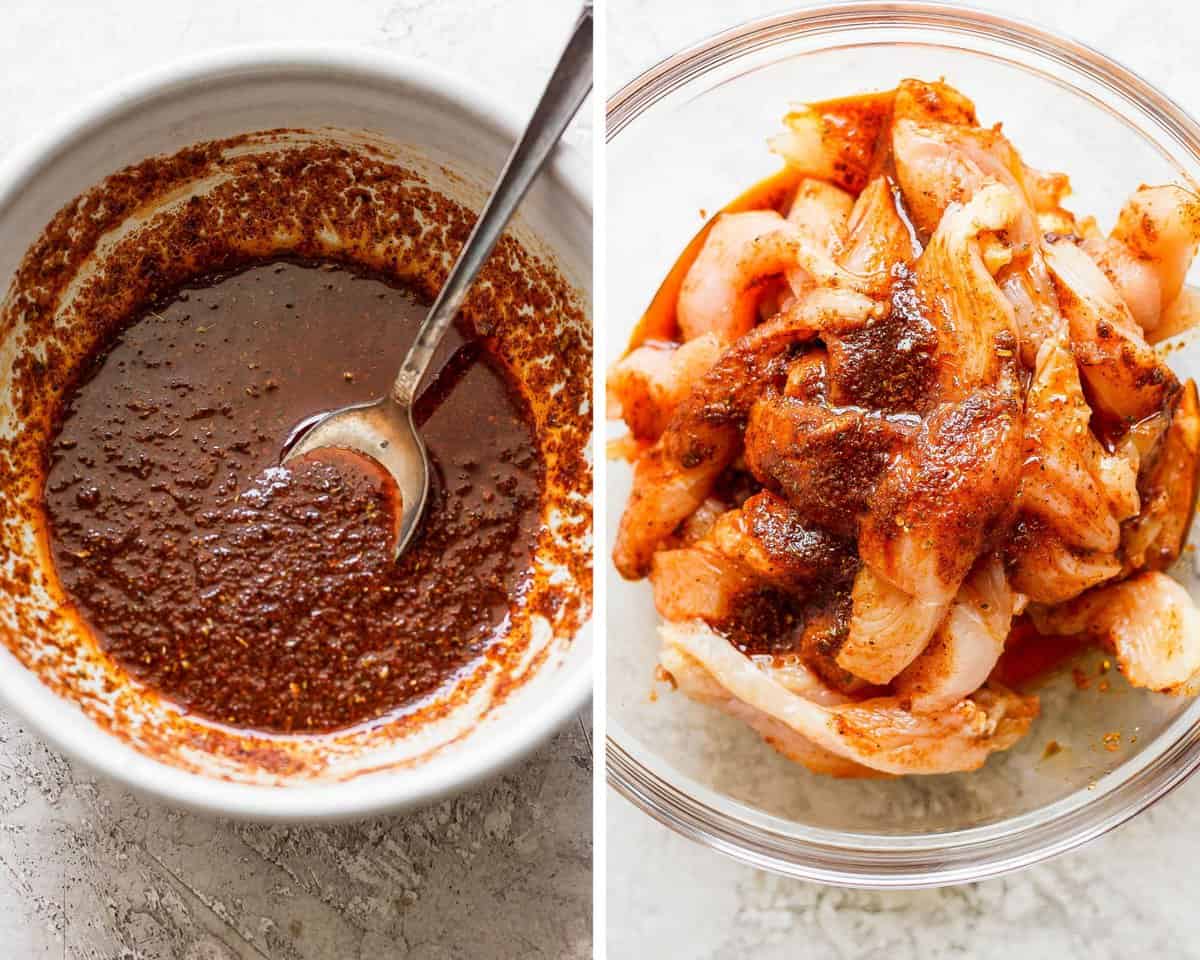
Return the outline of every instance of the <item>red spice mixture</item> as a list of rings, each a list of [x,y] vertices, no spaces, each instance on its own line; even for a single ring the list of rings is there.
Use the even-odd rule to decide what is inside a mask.
[[[350,776],[355,759],[439,722],[483,690],[492,706],[530,675],[550,642],[569,640],[590,615],[591,329],[579,295],[540,251],[506,235],[461,312],[460,337],[477,345],[460,350],[427,401],[428,435],[438,439],[441,476],[425,538],[444,538],[418,551],[426,606],[361,609],[421,639],[404,650],[377,633],[350,639],[349,621],[330,618],[320,654],[278,657],[286,628],[238,637],[271,589],[249,589],[222,609],[203,590],[234,588],[234,574],[204,560],[212,535],[234,541],[253,525],[294,529],[300,544],[315,531],[296,519],[337,484],[346,505],[381,504],[352,474],[335,476],[313,466],[267,497],[251,524],[234,496],[268,480],[261,472],[295,418],[374,394],[393,372],[418,305],[434,296],[475,218],[432,185],[428,171],[357,135],[279,130],[201,144],[121,170],[63,207],[28,250],[0,307],[0,351],[15,357],[0,379],[0,411],[12,411],[10,428],[0,431],[0,641],[46,683],[135,747],[178,766],[256,782],[294,776]],[[256,340],[231,319],[254,312],[233,301],[269,276],[281,283],[259,315],[306,325],[291,343],[262,330],[259,356],[233,357]],[[222,683],[183,675],[184,642],[215,610],[224,618],[212,649],[189,637],[187,671],[227,661]],[[148,608],[176,613],[165,655],[130,604],[144,586]],[[106,414],[122,420],[113,461],[81,462],[87,447],[104,454],[101,428]],[[374,550],[368,526],[338,511],[320,520]],[[385,718],[315,740],[269,736],[253,730],[333,730],[383,712]],[[129,681],[132,671],[198,713],[156,707],[153,689]],[[322,302],[314,278],[346,285],[350,300]],[[187,387],[144,362],[155,357],[186,366]],[[310,697],[319,661],[341,696]],[[489,436],[476,467],[465,464],[464,445]],[[174,348],[142,342],[143,356],[129,344],[158,330]],[[77,375],[112,345],[107,361],[89,382]],[[435,743],[379,763],[417,763]],[[461,547],[472,563],[450,561],[444,581],[434,569]],[[77,615],[96,628],[113,657],[99,650]],[[449,620],[475,627],[444,644]],[[388,578],[368,556],[362,569],[386,587]],[[223,282],[176,299],[179,291],[217,276]],[[266,547],[245,538],[244,568]],[[137,404],[153,397],[159,406],[105,410],[105,402]],[[146,538],[147,549],[120,541],[127,534]],[[138,375],[118,384],[122,361]],[[448,602],[436,615],[433,585]],[[299,623],[299,604],[279,621]],[[242,670],[266,680],[257,692]],[[52,443],[59,423],[68,447]],[[297,548],[293,563],[314,562]],[[308,285],[289,295],[283,282]]]
[[[383,395],[425,309],[402,290],[342,269],[293,262],[251,267],[153,307],[97,358],[67,402],[45,489],[54,555],[63,583],[110,653],[137,677],[190,709],[229,724],[288,732],[332,729],[374,718],[429,694],[487,649],[519,605],[540,520],[542,467],[528,405],[482,343],[451,331],[418,411],[434,467],[432,494],[417,538],[396,564],[391,555],[393,509],[387,493],[358,469],[322,462],[276,467],[284,440],[298,422],[324,408]]]

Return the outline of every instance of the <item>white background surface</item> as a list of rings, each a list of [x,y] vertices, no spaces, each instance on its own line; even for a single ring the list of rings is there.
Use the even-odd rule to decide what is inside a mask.
[[[1132,957],[1200,957],[1200,919],[1192,894],[1200,849],[1200,826],[1191,812],[1200,801],[1200,780],[1196,780],[1113,834],[1056,861],[1003,879],[942,890],[880,893],[832,889],[756,872],[670,833],[610,791],[608,805],[608,944],[610,957],[685,958],[689,960],[843,960],[885,957],[889,960],[937,960],[954,957],[1005,960],[1102,960]],[[1200,66],[1194,42],[1200,14],[1194,5],[1151,0],[1008,0],[974,5],[1032,20],[1097,47],[1143,75],[1195,115],[1200,114]],[[777,0],[608,0],[608,94],[658,59],[725,27],[785,7]]]
[[[580,960],[591,955],[591,766],[586,732],[576,723],[520,768],[478,791],[411,816],[322,829],[229,825],[147,804],[65,762],[0,710],[0,960],[353,960],[546,957]],[[108,0],[0,0],[0,155],[107,83],[188,54],[239,43],[362,44],[435,62],[508,99],[519,113],[528,115],[574,18],[575,4],[518,0]],[[590,122],[585,116],[568,137],[590,151]]]

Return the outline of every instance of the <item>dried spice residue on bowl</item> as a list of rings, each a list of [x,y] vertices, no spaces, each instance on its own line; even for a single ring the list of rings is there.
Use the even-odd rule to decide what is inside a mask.
[[[421,543],[395,572],[375,562],[372,527],[352,512],[388,509],[366,477],[327,463],[272,474],[280,443],[297,419],[382,392],[419,314],[437,291],[474,218],[453,196],[472,195],[460,177],[360,134],[279,130],[199,145],[122,170],[63,208],[28,251],[0,312],[0,346],[10,351],[0,382],[0,641],[46,682],[135,746],[176,765],[241,780],[353,775],[375,747],[386,751],[385,766],[415,762],[466,732],[578,632],[591,605],[591,332],[582,300],[537,239],[518,230],[504,238],[464,307],[440,377],[431,380],[423,414],[437,464],[436,492]],[[358,544],[364,594],[352,604],[337,577],[280,577],[258,535],[272,527],[294,541],[296,569],[316,561],[299,546],[338,535]],[[347,508],[312,525],[311,504],[332,495]],[[322,638],[307,651],[287,644],[300,636]]]

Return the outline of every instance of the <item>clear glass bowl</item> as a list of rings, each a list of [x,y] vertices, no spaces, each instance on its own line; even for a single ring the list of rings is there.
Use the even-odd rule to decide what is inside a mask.
[[[1104,677],[1099,653],[1078,662],[1091,681],[1081,690],[1066,669],[1041,685],[1042,714],[1029,736],[976,773],[883,781],[840,781],[814,776],[780,757],[740,723],[663,688],[653,695],[657,620],[647,583],[626,584],[608,565],[608,778],[618,791],[667,826],[759,868],[829,883],[860,886],[927,886],[970,881],[1019,868],[1063,852],[1118,825],[1178,785],[1200,762],[1200,703],[1131,690],[1114,670]],[[661,62],[619,91],[608,104],[608,318],[605,363],[611,365],[670,265],[708,214],[780,166],[765,145],[791,100],[807,101],[891,87],[902,77],[945,78],[975,100],[983,123],[1000,122],[1031,165],[1070,173],[1074,187],[1070,207],[1110,225],[1125,197],[1141,183],[1200,181],[1200,127],[1169,99],[1117,63],[1077,43],[1001,17],[946,6],[911,3],[863,3],[811,9],[757,20],[714,37]],[[629,491],[629,471],[623,464],[610,464],[606,504],[608,543]],[[1184,376],[1196,376],[1200,349],[1186,343],[1169,352],[1169,362]],[[1200,597],[1190,550],[1175,573]],[[1113,751],[1103,741],[1113,731],[1122,735]],[[1050,740],[1063,749],[1046,757]]]

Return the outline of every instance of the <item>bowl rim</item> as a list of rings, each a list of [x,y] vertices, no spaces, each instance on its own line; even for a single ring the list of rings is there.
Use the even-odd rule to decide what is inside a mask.
[[[1195,703],[1159,735],[1157,749],[1146,747],[1146,759],[1125,778],[1117,778],[1121,766],[1095,781],[1092,797],[1079,798],[1080,790],[1024,815],[950,833],[898,836],[809,828],[807,838],[779,829],[790,822],[722,796],[676,770],[672,779],[660,774],[640,740],[620,741],[621,724],[608,717],[605,744],[606,781],[613,790],[657,821],[689,838],[750,866],[787,876],[838,886],[880,889],[935,887],[999,876],[1060,855],[1119,826],[1173,790],[1200,767],[1200,719],[1188,718],[1200,709]],[[1087,45],[1029,22],[965,6],[919,0],[854,0],[821,4],[750,19],[705,37],[649,66],[610,96],[606,104],[606,144],[651,105],[706,72],[772,45],[787,36],[829,36],[855,28],[939,30],[1019,47],[1099,79],[1108,90],[1155,120],[1159,128],[1200,163],[1200,125],[1185,110],[1134,71]],[[716,808],[714,800],[734,806],[733,815]],[[758,822],[737,817],[736,807],[752,815]],[[1033,823],[1046,810],[1053,811],[1052,818]],[[1018,829],[1004,830],[1005,824],[1024,821]]]
[[[546,698],[516,724],[501,744],[465,752],[451,764],[429,764],[331,782],[280,786],[237,783],[175,767],[147,755],[105,730],[73,704],[54,693],[22,664],[19,670],[0,669],[0,702],[54,747],[102,775],[147,796],[199,812],[261,822],[331,822],[423,806],[487,780],[527,756],[588,705],[592,688],[594,648],[569,675],[564,675]],[[219,48],[145,70],[102,89],[0,160],[0,220],[23,189],[49,164],[114,121],[130,117],[148,103],[232,78],[307,77],[318,80],[334,77],[422,91],[446,101],[471,122],[508,142],[516,143],[525,120],[507,104],[457,75],[418,59],[356,47],[258,44]],[[578,209],[590,219],[592,208],[589,157],[566,141],[559,143],[547,169]],[[574,634],[576,643],[594,632],[591,618]],[[577,278],[590,291],[591,271]]]

